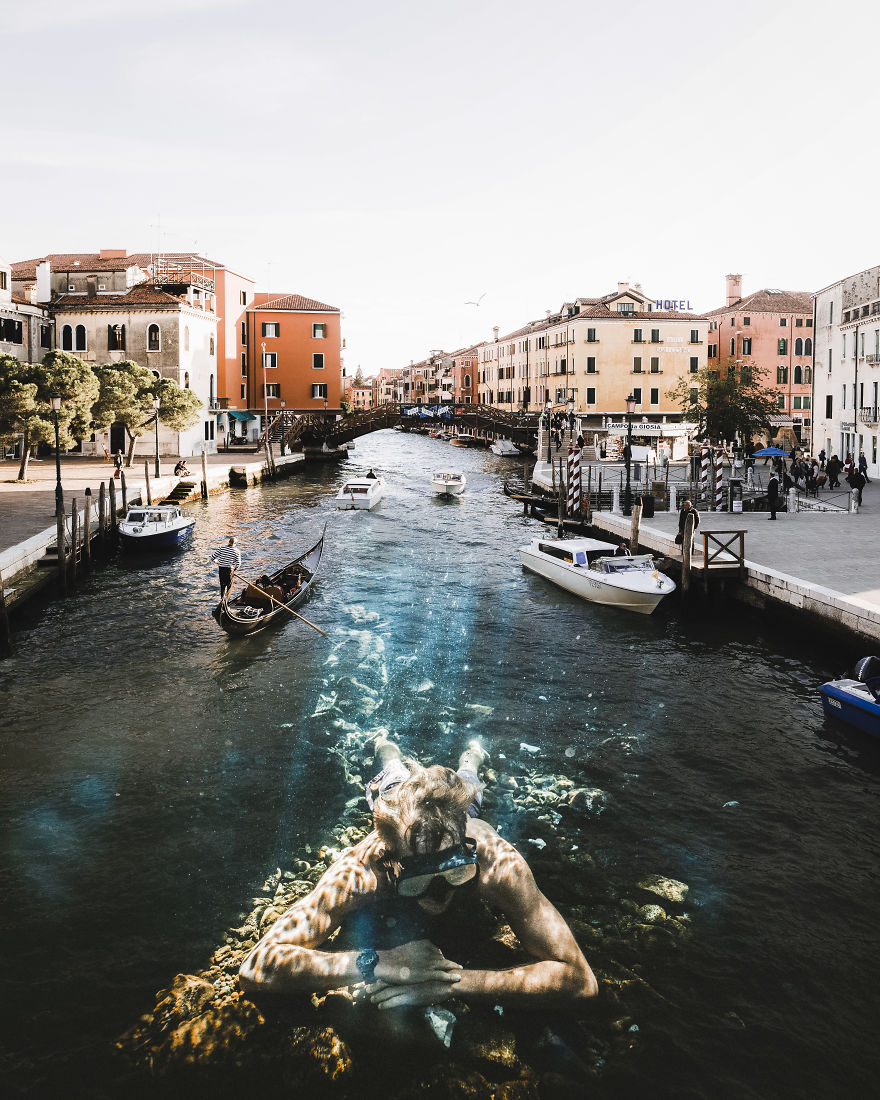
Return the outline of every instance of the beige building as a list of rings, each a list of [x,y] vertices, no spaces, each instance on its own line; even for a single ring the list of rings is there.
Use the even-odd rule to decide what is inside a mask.
[[[12,356],[21,362],[38,363],[53,345],[52,334],[52,324],[46,307],[37,302],[35,283],[24,285],[14,285],[12,267],[0,259],[0,354]]]

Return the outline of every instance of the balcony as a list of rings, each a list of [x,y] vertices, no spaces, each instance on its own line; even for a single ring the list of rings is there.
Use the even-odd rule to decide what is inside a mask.
[[[866,356],[866,360],[869,365],[876,365],[880,364],[880,354],[874,353]]]
[[[859,409],[859,420],[866,424],[873,425],[878,423],[878,407],[863,407]]]

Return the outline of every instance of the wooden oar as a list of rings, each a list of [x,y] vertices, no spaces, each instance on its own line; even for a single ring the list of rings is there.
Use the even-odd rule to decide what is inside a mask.
[[[285,604],[272,596],[263,590],[253,581],[246,578],[242,578],[247,584],[273,603],[286,610],[292,615],[296,617],[326,637],[330,636],[313,623],[290,608]]]

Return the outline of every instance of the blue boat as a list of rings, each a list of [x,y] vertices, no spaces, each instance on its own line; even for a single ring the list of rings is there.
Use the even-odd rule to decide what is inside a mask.
[[[824,712],[875,737],[880,737],[880,657],[868,656],[858,660],[851,677],[844,677],[827,682],[820,686]]]
[[[195,519],[185,516],[177,505],[159,505],[131,507],[126,517],[119,523],[119,532],[123,542],[128,548],[147,549],[164,549],[176,547],[190,536],[195,524]]]

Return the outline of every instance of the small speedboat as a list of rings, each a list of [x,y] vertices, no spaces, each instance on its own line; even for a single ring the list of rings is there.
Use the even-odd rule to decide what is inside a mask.
[[[851,677],[844,677],[824,683],[819,689],[825,713],[876,737],[880,737],[880,658],[868,655],[857,662]]]
[[[379,502],[383,495],[385,483],[383,478],[352,478],[346,481],[336,494],[335,503],[337,509],[371,509]]]
[[[658,570],[651,555],[619,554],[614,545],[590,538],[538,539],[518,550],[522,566],[588,601],[625,608],[644,614],[651,614],[663,598],[675,590],[675,582]]]
[[[477,441],[476,437],[472,433],[462,432],[453,436],[451,440],[452,444],[458,446],[472,446],[476,445]]]
[[[522,452],[510,440],[501,438],[494,441],[490,446],[490,451],[499,456],[506,457],[518,456]]]
[[[466,478],[463,472],[442,470],[433,473],[431,483],[434,493],[441,496],[452,497],[461,495],[466,485]]]
[[[177,546],[190,536],[195,525],[195,519],[184,515],[179,507],[174,505],[131,506],[126,516],[119,524],[119,533],[125,546],[146,549],[171,548]]]

